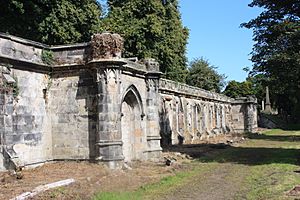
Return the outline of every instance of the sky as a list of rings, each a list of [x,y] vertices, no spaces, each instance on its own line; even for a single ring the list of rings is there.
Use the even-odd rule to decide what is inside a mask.
[[[190,61],[196,58],[204,57],[204,58],[209,60],[210,64],[218,67],[217,71],[227,76],[227,81],[233,80],[240,81],[244,81],[248,74],[241,69],[247,66],[251,68],[252,64],[250,60],[250,54],[252,50],[253,43],[252,38],[252,31],[244,28],[240,28],[240,24],[248,21],[258,16],[261,10],[255,8],[247,7],[251,0],[180,0],[180,10],[184,26],[186,26],[190,31],[189,43],[187,47],[187,56]]]

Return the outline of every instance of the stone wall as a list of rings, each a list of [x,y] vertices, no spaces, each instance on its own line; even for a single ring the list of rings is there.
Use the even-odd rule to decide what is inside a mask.
[[[250,96],[248,97],[242,98],[236,99],[236,100],[232,102],[232,111],[233,127],[235,131],[240,133],[243,132],[252,132],[256,131],[257,127],[257,106],[256,108],[257,101],[256,99]]]
[[[251,98],[245,98],[236,100],[223,95],[201,89],[184,84],[165,79],[161,79],[160,82],[160,119],[161,134],[163,138],[163,145],[186,143],[197,143],[197,141],[201,140],[221,134],[248,132],[254,131],[257,127],[256,114],[256,100]]]
[[[54,46],[48,46],[31,41],[0,33],[0,62],[1,66],[0,85],[0,171],[13,165],[32,165],[54,160],[91,160],[95,162],[105,163],[112,168],[120,167],[123,163],[138,160],[157,159],[162,151],[161,144],[166,145],[182,143],[195,143],[200,140],[220,134],[228,134],[234,132],[254,131],[256,127],[256,114],[255,99],[249,98],[235,100],[219,94],[160,78],[158,63],[152,59],[138,60],[121,58],[122,39],[116,34],[105,34],[92,36],[92,42],[74,45]],[[109,44],[119,44],[113,48],[109,48]]]
[[[12,69],[12,75],[16,81],[16,92],[13,101],[12,124],[13,125],[12,134],[10,135],[6,133],[6,145],[14,145],[14,150],[20,159],[24,161],[24,164],[28,164],[44,162],[46,160],[52,160],[52,154],[51,123],[49,119],[48,111],[46,105],[46,100],[44,96],[43,89],[47,87],[49,78],[48,75],[34,72],[30,72],[17,69]]]
[[[52,146],[54,159],[62,159],[66,160],[71,159],[91,159],[95,158],[95,148],[93,148],[95,143],[96,117],[97,112],[96,107],[95,87],[94,85],[93,78],[87,70],[81,70],[77,71],[63,72],[60,71],[54,72],[52,76],[51,83],[49,83],[47,94],[48,103],[48,107],[51,112],[50,116],[51,120],[51,128],[53,145]]]
[[[0,94],[0,146],[4,145],[5,143],[5,134],[6,132],[9,133],[10,129],[12,133],[12,125],[11,120],[7,120],[11,115],[11,113],[6,112],[7,105],[9,108],[10,106],[10,105],[6,99],[9,99],[12,94],[9,94],[9,90],[8,92],[3,86],[2,80],[3,80],[2,74],[1,72],[0,84],[1,82]],[[4,149],[0,148],[0,171],[3,170],[5,170],[5,166]]]

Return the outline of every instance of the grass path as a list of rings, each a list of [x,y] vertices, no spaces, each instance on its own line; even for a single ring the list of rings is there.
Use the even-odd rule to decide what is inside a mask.
[[[170,200],[179,199],[214,199],[223,200],[234,199],[234,195],[238,192],[243,180],[247,173],[247,166],[238,166],[230,164],[221,164],[223,165],[218,165],[213,168],[209,173],[199,174],[191,179],[189,183],[179,188],[174,189],[171,194],[166,194],[158,199]]]
[[[296,185],[300,185],[300,174],[294,171],[300,170],[299,162],[300,158],[300,131],[293,131],[273,130],[258,134],[251,134],[247,135],[248,139],[243,143],[229,147],[225,149],[219,149],[198,157],[193,163],[195,166],[194,170],[187,172],[182,172],[173,177],[169,177],[156,184],[144,187],[132,192],[115,194],[113,193],[102,193],[96,199],[159,199],[163,200],[184,199],[222,200],[237,199],[245,199],[254,200],[267,199],[271,200],[300,199],[300,193],[296,196],[290,196],[286,193]]]

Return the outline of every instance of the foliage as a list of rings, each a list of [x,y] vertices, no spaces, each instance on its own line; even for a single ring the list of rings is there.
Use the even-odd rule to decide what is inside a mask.
[[[18,36],[52,45],[54,44],[71,43],[89,41],[92,33],[101,31],[100,24],[101,7],[96,0],[87,0],[83,1],[71,0],[63,0],[59,1],[55,0],[30,0],[26,1],[18,0],[0,0],[1,7],[0,18],[0,31]]]
[[[254,95],[254,92],[252,88],[252,83],[248,81],[239,82],[235,81],[230,81],[226,87],[223,93],[224,94],[227,96],[234,98],[240,97],[244,97],[248,95]]]
[[[300,4],[298,0],[279,1],[277,0],[254,0],[249,6],[253,7],[257,6],[265,9],[257,18],[241,25],[247,28],[250,28],[254,30],[254,41],[256,42],[252,54],[252,60],[254,64],[253,73],[264,73],[268,79],[268,84],[272,93],[275,97],[276,104],[282,115],[290,116],[295,120],[300,120],[300,70]]]
[[[241,82],[233,81],[229,81],[223,93],[224,94],[230,97],[235,98],[240,97],[244,97],[248,95],[253,95],[257,98],[258,102],[265,100],[265,88],[267,84],[266,83],[266,78],[264,74],[256,74],[254,75],[249,75],[246,80],[246,81]]]
[[[265,89],[267,85],[268,80],[265,74],[251,74],[247,77],[246,81],[251,83],[253,94],[254,95],[256,96],[257,100],[259,103],[263,101],[264,100],[265,102]],[[274,99],[273,95],[270,95],[271,99]]]
[[[166,73],[166,77],[173,80],[184,82],[186,74],[186,67],[187,59],[185,55],[188,35],[188,29],[182,26],[181,18],[178,7],[178,0],[170,0],[166,1],[158,0],[147,1],[141,0],[108,0],[109,10],[108,16],[104,21],[105,28],[107,31],[119,33],[124,37],[125,41],[124,45],[125,49],[124,56],[129,57],[137,56],[139,58],[155,58],[160,64],[160,68],[162,72]]]
[[[220,92],[222,88],[223,88],[225,84],[225,80],[226,76],[224,74],[220,74],[216,71],[217,67],[212,66],[208,61],[203,58],[197,58],[199,59],[195,59],[190,63],[189,72],[186,79],[187,83],[187,84],[207,90],[216,92]]]
[[[54,56],[52,51],[50,50],[42,50],[41,58],[44,63],[48,65],[52,65],[54,60]]]

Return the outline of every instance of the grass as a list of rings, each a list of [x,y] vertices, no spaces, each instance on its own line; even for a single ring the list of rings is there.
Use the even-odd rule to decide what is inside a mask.
[[[249,176],[247,177],[243,186],[245,194],[246,199],[252,200],[263,199],[270,199],[274,200],[279,199],[293,199],[292,197],[288,197],[285,193],[290,190],[296,185],[300,183],[300,177],[293,172],[293,171],[297,169],[297,166],[289,164],[269,164],[267,165],[255,166],[251,168],[249,172]]]
[[[50,198],[54,198],[52,199],[57,198],[61,195],[64,195],[66,192],[66,188],[64,187],[59,187],[55,189],[50,192]]]
[[[141,187],[138,189],[134,191],[128,192],[103,192],[96,195],[93,199],[94,200],[127,200],[156,199],[162,196],[172,192],[175,189],[181,186],[190,182],[190,178],[191,178],[198,175],[199,174],[212,170],[215,164],[207,165],[202,165],[196,164],[198,165],[193,166],[193,169],[189,171],[179,172],[174,175],[175,176],[170,176],[162,178],[158,183],[149,184]]]
[[[243,187],[246,192],[246,199],[254,200],[259,199],[294,199],[294,197],[290,197],[286,195],[286,192],[290,190],[296,185],[300,184],[300,178],[299,174],[295,173],[294,170],[299,170],[300,142],[300,131],[289,131],[277,129],[263,132],[264,139],[261,139],[262,137],[255,139],[249,141],[247,145],[254,147],[258,145],[263,146],[270,149],[268,156],[264,158],[265,164],[252,166],[250,170],[250,174],[246,179]],[[258,155],[262,155],[266,152],[258,152],[257,151]],[[264,141],[259,143],[258,141]]]
[[[299,166],[300,154],[300,132],[295,129],[290,131],[286,130],[274,129],[258,134],[248,134],[246,142],[239,145],[226,148],[227,149],[216,150],[206,155],[201,157],[193,163],[193,170],[178,173],[174,176],[166,177],[157,183],[144,186],[134,191],[122,192],[118,193],[114,192],[106,192],[100,193],[93,198],[95,200],[112,200],[159,199],[159,197],[170,194],[180,187],[185,185],[189,185],[193,186],[193,180],[202,180],[194,177],[201,177],[204,173],[209,174],[214,174],[214,170],[218,167],[224,167],[226,163],[230,163],[234,169],[239,169],[235,171],[234,178],[229,178],[228,183],[236,179],[241,182],[238,194],[233,194],[234,199],[264,200],[269,199],[275,200],[294,199],[294,197],[288,196],[287,192],[300,183],[300,174],[294,172],[300,170]],[[239,180],[239,172],[243,178]],[[245,168],[247,171],[243,171]]]
[[[278,129],[274,129],[265,132],[262,134],[248,134],[247,136],[252,139],[237,147],[231,147],[221,152],[216,152],[206,157],[199,159],[200,162],[208,162],[229,163],[241,164],[250,166],[248,169],[248,174],[240,188],[242,192],[236,195],[236,199],[247,199],[251,200],[264,199],[295,199],[286,195],[286,192],[290,190],[296,185],[300,184],[300,175],[294,172],[295,170],[299,170],[300,148],[300,131],[290,131]]]

